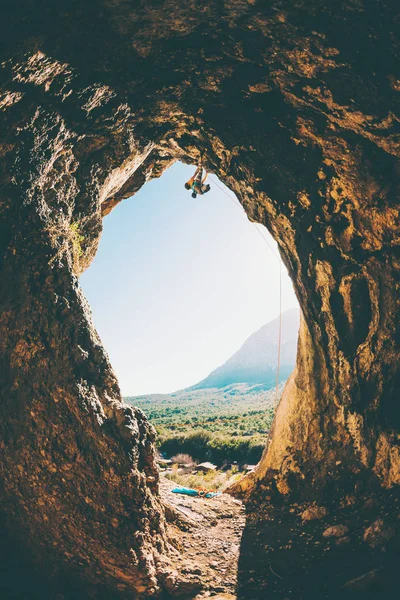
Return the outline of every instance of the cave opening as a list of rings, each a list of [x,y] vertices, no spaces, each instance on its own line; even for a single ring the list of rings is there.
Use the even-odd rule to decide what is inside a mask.
[[[141,411],[122,402],[117,378],[95,328],[75,274],[88,266],[96,253],[103,214],[177,158],[194,162],[201,146],[211,169],[234,190],[250,218],[268,224],[292,278],[303,310],[295,375],[288,380],[256,478],[239,490],[247,495],[252,551],[242,553],[243,577],[239,598],[277,597],[391,597],[398,588],[397,574],[400,465],[398,395],[400,354],[399,335],[399,247],[398,36],[398,2],[261,1],[200,3],[112,1],[69,3],[62,11],[56,2],[2,2],[2,20],[6,25],[1,47],[1,250],[0,372],[1,518],[14,543],[59,583],[51,597],[63,597],[66,579],[85,589],[84,597],[152,598],[166,590],[180,593],[188,583],[163,561],[168,552],[164,512],[171,523],[176,512],[163,510],[158,493],[152,429]],[[11,598],[15,587],[24,576],[11,576]],[[281,520],[291,524],[282,536]],[[195,204],[206,208],[209,195]],[[2,544],[5,555],[10,554],[8,542]],[[161,292],[166,305],[168,285]],[[114,301],[107,313],[118,312]]]
[[[196,167],[177,161],[159,178],[148,183],[131,198],[118,205],[104,220],[104,228],[100,245],[93,263],[79,280],[90,302],[96,326],[109,353],[126,402],[143,410],[157,430],[160,459],[164,466],[177,457],[172,469],[167,469],[167,477],[181,485],[218,490],[255,468],[265,447],[276,404],[295,364],[298,332],[299,310],[290,278],[280,264],[276,244],[264,226],[250,222],[235,195],[212,174],[208,174],[211,192],[194,199],[184,186]],[[216,472],[197,477],[191,475],[199,462],[217,466]],[[279,354],[280,366],[277,370],[280,327],[283,338]]]
[[[251,222],[233,193],[213,174],[209,174],[210,192],[195,199],[183,186],[193,173],[195,166],[176,162],[161,177],[148,183],[132,197],[119,204],[103,221],[103,234],[93,263],[80,279],[84,293],[89,299],[95,323],[118,377],[124,401],[129,405],[141,408],[156,429],[160,494],[166,511],[170,536],[178,538],[182,560],[192,561],[188,548],[201,541],[196,557],[211,586],[233,592],[237,583],[240,540],[245,526],[244,505],[224,492],[254,470],[265,448],[275,410],[286,381],[295,365],[298,331],[299,309],[290,278],[278,259],[277,245],[264,226]],[[283,316],[281,363],[277,374],[280,311]],[[177,493],[179,489],[193,490],[198,496]],[[196,576],[197,564],[189,576]],[[192,530],[195,521],[201,525]]]

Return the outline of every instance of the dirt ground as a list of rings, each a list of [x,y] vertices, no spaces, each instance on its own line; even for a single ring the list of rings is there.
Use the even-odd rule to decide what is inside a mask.
[[[314,503],[287,503],[277,498],[269,502],[255,498],[246,506],[246,524],[242,536],[236,593],[239,600],[367,600],[380,600],[398,597],[398,559],[400,555],[399,498],[395,491],[367,493],[358,497],[348,495],[342,497],[340,505],[326,497],[324,505],[319,506]]]
[[[167,577],[166,586],[170,597],[200,600],[211,597],[215,600],[338,600],[379,600],[398,596],[398,558],[400,554],[399,499],[395,491],[383,499],[378,492],[358,497],[344,496],[339,505],[326,499],[326,507],[310,503],[286,503],[282,497],[253,499],[247,506],[226,494],[208,500],[175,494],[170,491],[176,484],[161,478],[161,493],[166,509],[169,533],[172,545],[171,557],[176,571]]]
[[[172,556],[177,573],[168,577],[167,586],[171,595],[200,600],[208,598],[231,600],[235,598],[240,541],[245,524],[245,510],[242,502],[226,494],[222,494],[210,499],[188,496],[171,493],[176,484],[161,477],[160,489],[167,516],[169,537],[176,551]]]

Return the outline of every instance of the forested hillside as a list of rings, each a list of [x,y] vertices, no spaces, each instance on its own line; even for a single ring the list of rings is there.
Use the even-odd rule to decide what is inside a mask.
[[[210,459],[218,464],[233,461],[255,463],[260,459],[273,418],[275,405],[279,400],[286,380],[294,368],[299,324],[299,309],[291,309],[282,314],[281,362],[278,393],[275,389],[278,348],[279,317],[275,319],[250,336],[233,356],[201,382],[189,388],[170,394],[158,394],[125,398],[125,401],[142,409],[157,429],[159,449],[170,456],[182,451],[201,461]]]
[[[178,452],[186,452],[198,460],[211,460],[219,464],[231,461],[253,463],[258,462],[265,444],[274,413],[274,405],[276,397],[275,390],[266,390],[260,385],[250,386],[240,384],[219,389],[189,390],[169,395],[155,395],[125,398],[125,401],[142,409],[156,428],[158,435],[158,444],[160,449],[170,456]],[[283,389],[283,383],[279,387],[278,400]]]

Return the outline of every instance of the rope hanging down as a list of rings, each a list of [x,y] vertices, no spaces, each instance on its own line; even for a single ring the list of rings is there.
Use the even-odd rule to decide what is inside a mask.
[[[281,349],[282,327],[282,262],[280,258],[279,263],[279,317],[278,350],[277,363],[276,382],[276,386],[274,404],[274,412],[276,412],[277,403],[278,399],[279,391],[279,379],[280,367]]]
[[[266,243],[279,262],[279,317],[278,340],[278,353],[277,360],[276,383],[274,402],[274,413],[276,410],[279,393],[279,382],[280,368],[281,352],[282,330],[282,263],[280,255],[274,249],[265,235],[259,230],[253,221],[256,230]],[[213,177],[212,181],[240,210],[244,212],[242,205],[236,201],[234,197],[229,194],[219,184]]]
[[[256,223],[252,222],[257,232],[263,239],[267,244],[272,252],[278,260],[280,260],[280,256],[274,249],[271,245],[267,237],[257,228]],[[229,194],[219,185],[215,179],[211,180],[242,212],[245,212],[241,204],[239,203]]]

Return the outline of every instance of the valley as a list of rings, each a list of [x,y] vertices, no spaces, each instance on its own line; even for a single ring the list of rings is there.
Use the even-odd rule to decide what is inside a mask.
[[[260,458],[265,445],[274,414],[274,405],[276,398],[276,389],[266,389],[261,385],[236,384],[219,389],[217,388],[181,391],[170,395],[155,395],[125,398],[125,402],[143,410],[158,432],[158,448],[168,456],[183,452],[187,453],[197,460],[210,460],[221,466],[224,462],[257,463]],[[278,392],[278,401],[285,384],[281,382]]]
[[[282,343],[279,387],[276,391],[277,347],[279,319],[275,318],[250,336],[237,352],[200,382],[186,389],[170,394],[155,394],[125,398],[125,402],[141,409],[157,429],[159,450],[169,457],[182,452],[188,454],[198,461],[210,460],[219,466],[229,463],[256,464],[261,457],[273,419],[275,408],[279,401],[286,380],[294,368],[299,324],[299,309],[290,309],[282,314]]]

